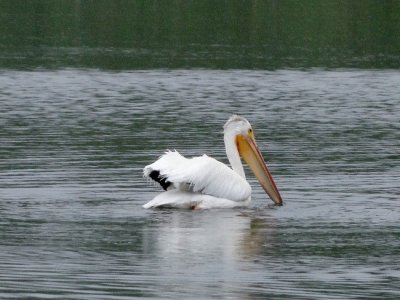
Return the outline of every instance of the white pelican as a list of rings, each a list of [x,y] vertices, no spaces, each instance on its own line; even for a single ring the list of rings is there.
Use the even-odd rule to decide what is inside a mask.
[[[247,163],[266,192],[276,205],[282,205],[282,199],[255,141],[253,130],[249,122],[243,117],[234,115],[224,124],[224,140],[226,152],[231,168],[220,162],[206,155],[189,159],[182,156],[176,151],[168,151],[156,161],[143,169],[144,176],[158,182],[165,191],[143,206],[145,208],[161,208],[165,207],[172,208],[202,209],[213,208],[229,208],[247,206],[251,200],[251,187],[246,180],[241,158]]]

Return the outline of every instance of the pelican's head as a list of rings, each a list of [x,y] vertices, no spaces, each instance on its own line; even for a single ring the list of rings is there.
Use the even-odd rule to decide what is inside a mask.
[[[238,152],[240,156],[249,166],[265,191],[276,205],[282,205],[283,200],[278,190],[270,172],[256,143],[253,130],[251,124],[244,118],[234,114],[224,125],[224,131],[225,139],[234,140]]]

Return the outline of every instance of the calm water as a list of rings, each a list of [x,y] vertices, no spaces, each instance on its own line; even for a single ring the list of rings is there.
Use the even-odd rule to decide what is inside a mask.
[[[204,0],[176,0],[172,1],[156,0],[117,0],[111,1],[83,0],[1,0],[0,5],[0,67],[24,69],[33,69],[37,67],[54,68],[66,67],[123,70],[165,68],[252,69],[268,70],[318,67],[325,68],[400,69],[400,0],[365,0],[359,1],[337,0],[309,0],[305,1],[271,0],[232,0],[226,1]]]
[[[0,299],[130,299],[134,298],[205,299],[400,299],[400,293],[400,38],[400,0],[374,1],[315,0],[301,1],[270,0],[194,1],[189,0],[161,1],[1,0],[0,5]],[[202,211],[146,211],[141,206],[161,191],[142,178],[142,168],[156,159],[167,149],[176,149],[187,156],[207,154],[227,163],[223,147],[222,125],[233,112],[247,117],[253,125],[257,139],[285,201],[284,207],[274,208],[251,174],[247,177],[253,187],[253,203],[246,209]]]
[[[400,73],[396,71],[357,70],[261,71],[160,70],[112,72],[89,69],[68,69],[55,71],[23,71],[3,70],[0,74],[0,298],[94,299],[169,298],[222,298],[245,299],[263,298],[328,299],[400,298],[400,267],[398,263],[400,252],[399,151],[400,129]],[[142,167],[155,159],[167,148],[176,148],[186,155],[208,154],[226,162],[222,137],[222,125],[231,113],[240,113],[252,121],[259,144],[269,164],[286,203],[283,207],[274,208],[249,173],[249,179],[253,186],[253,203],[248,209],[203,211],[146,211],[140,207],[160,191],[142,178]]]

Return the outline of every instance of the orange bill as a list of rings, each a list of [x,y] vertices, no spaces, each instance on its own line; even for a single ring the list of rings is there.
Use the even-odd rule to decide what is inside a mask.
[[[276,205],[282,205],[283,201],[281,196],[278,190],[271,174],[255,141],[254,136],[252,132],[247,135],[237,135],[236,140],[238,151],[240,155],[249,166],[252,171],[265,191]]]

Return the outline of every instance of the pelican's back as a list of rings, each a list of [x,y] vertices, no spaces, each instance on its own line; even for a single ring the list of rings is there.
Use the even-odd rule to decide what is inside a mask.
[[[216,160],[205,155],[188,159],[179,154],[177,151],[168,151],[155,162],[149,165],[144,168],[144,176],[152,179],[159,183],[165,190],[177,189],[182,191],[196,193],[240,202],[248,200],[251,195],[251,188],[247,181],[227,166]]]

